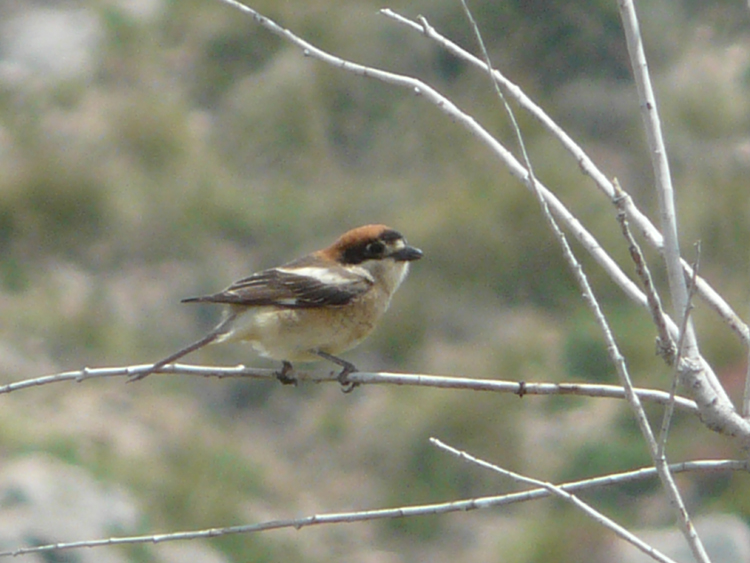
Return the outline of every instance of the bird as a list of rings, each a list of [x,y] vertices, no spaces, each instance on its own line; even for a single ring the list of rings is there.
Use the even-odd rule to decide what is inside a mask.
[[[248,341],[259,355],[282,362],[281,370],[276,372],[277,379],[285,384],[295,383],[292,362],[331,361],[342,368],[337,378],[346,392],[355,386],[348,381],[348,375],[357,371],[355,365],[337,356],[358,345],[373,331],[408,272],[410,263],[422,258],[424,252],[408,243],[400,232],[381,224],[369,224],[347,231],[328,247],[279,266],[263,270],[235,282],[221,292],[203,296],[183,299],[182,303],[208,303],[219,304],[225,307],[222,319],[214,329],[201,339],[155,363],[147,370],[132,375],[128,381],[138,381],[196,350],[212,343],[239,341]]]

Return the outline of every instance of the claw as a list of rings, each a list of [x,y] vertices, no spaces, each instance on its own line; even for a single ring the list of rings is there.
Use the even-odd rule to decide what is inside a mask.
[[[349,393],[353,391],[353,389],[359,385],[359,383],[349,381],[348,377],[350,373],[357,372],[356,368],[352,363],[347,363],[339,374],[338,373],[337,379],[341,385],[341,389],[343,393]]]
[[[353,373],[358,371],[355,365],[331,354],[318,350],[313,350],[312,352],[325,359],[342,366],[342,371],[338,374],[337,379],[341,385],[343,393],[350,393],[353,389],[359,385],[359,383],[351,382],[348,378],[349,374]]]
[[[289,374],[293,372],[293,367],[291,363],[287,361],[282,361],[282,370],[275,372],[276,377],[281,384],[286,385],[297,385],[297,378]]]

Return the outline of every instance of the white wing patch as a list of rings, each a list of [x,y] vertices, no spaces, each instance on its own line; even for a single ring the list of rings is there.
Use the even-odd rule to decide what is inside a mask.
[[[287,298],[285,299],[280,299],[276,300],[275,304],[281,306],[287,306],[292,307],[298,305],[300,302],[300,300],[295,298]]]
[[[348,285],[355,281],[357,277],[363,278],[369,281],[374,282],[372,275],[363,268],[357,267],[349,267],[348,275],[344,275],[339,271],[325,267],[307,266],[309,267],[288,268],[275,268],[279,272],[297,276],[310,278],[318,281],[319,283],[330,286],[335,286]]]

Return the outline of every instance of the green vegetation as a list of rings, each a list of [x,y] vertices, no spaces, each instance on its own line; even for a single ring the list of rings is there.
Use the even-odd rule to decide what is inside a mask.
[[[136,364],[158,359],[196,337],[219,317],[211,307],[179,305],[180,298],[221,288],[239,277],[316,248],[350,227],[369,222],[390,223],[426,252],[393,302],[386,325],[348,358],[365,370],[398,370],[527,381],[591,381],[617,384],[600,337],[534,199],[476,141],[417,96],[316,63],[263,30],[252,19],[214,0],[163,2],[156,13],[141,16],[113,3],[88,3],[102,31],[89,68],[60,80],[35,76],[0,84],[0,306],[3,349],[14,350],[1,375],[4,382],[87,366]],[[595,411],[587,400],[365,387],[345,396],[332,386],[274,387],[254,381],[198,381],[154,376],[132,387],[113,380],[19,392],[5,397],[1,437],[6,457],[42,450],[128,488],[143,505],[141,532],[192,529],[332,512],[443,501],[507,491],[516,486],[438,451],[426,441],[432,435],[500,465],[541,478],[578,478],[648,463],[644,450],[619,401]],[[741,313],[747,300],[747,194],[750,55],[737,3],[684,1],[643,5],[643,28],[672,159],[685,255],[696,240],[702,240],[701,271]],[[570,3],[483,0],[472,4],[494,61],[573,135],[609,176],[617,176],[645,212],[655,218],[650,169],[615,2],[598,0]],[[449,57],[433,44],[375,13],[382,1],[289,3],[264,0],[252,5],[306,39],[345,58],[423,77],[471,113],[514,152],[517,144],[486,76]],[[382,548],[414,555],[423,547],[435,563],[451,559],[450,543],[470,528],[455,515],[280,535],[236,536],[211,543],[231,561],[344,561]],[[536,174],[596,233],[604,247],[630,268],[613,209],[539,125],[518,111]],[[582,257],[639,385],[667,387],[672,373],[654,354],[654,333],[647,313],[633,307],[588,258]],[[592,524],[582,524],[571,509],[546,501],[532,510],[543,517],[502,547],[518,561],[579,561],[597,545]],[[442,32],[473,51],[474,39],[456,1],[417,1],[390,5],[409,16],[424,15]],[[710,361],[733,378],[745,356],[732,333],[699,305],[696,312]],[[696,487],[709,486],[716,494],[695,497],[700,506],[750,516],[740,476],[729,480],[694,477]],[[654,482],[596,496],[628,525],[638,523]],[[268,366],[245,347],[228,345],[203,350],[188,361]],[[695,420],[678,416],[672,446],[685,457],[693,455]],[[82,403],[109,406],[72,425]],[[600,427],[592,442],[579,438],[583,428]],[[657,284],[664,284],[655,254],[649,254]],[[147,549],[133,549],[132,560],[151,560]],[[532,536],[547,538],[533,549],[520,545]]]

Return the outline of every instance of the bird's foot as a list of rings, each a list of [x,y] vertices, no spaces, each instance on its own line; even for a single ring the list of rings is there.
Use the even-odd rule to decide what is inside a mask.
[[[341,385],[343,393],[350,393],[353,389],[359,385],[359,383],[351,382],[348,377],[350,374],[358,371],[355,365],[329,353],[318,350],[312,350],[313,353],[327,360],[337,364],[343,368],[341,372],[338,374],[337,379]]]
[[[338,373],[337,379],[341,385],[341,390],[345,393],[349,393],[353,391],[355,387],[359,386],[359,383],[353,382],[349,380],[349,374],[356,372],[357,368],[352,364],[347,361],[339,375]]]
[[[297,385],[298,381],[296,377],[292,375],[293,371],[293,367],[291,363],[287,361],[283,361],[282,368],[280,371],[275,372],[275,375],[279,382],[284,385]]]

